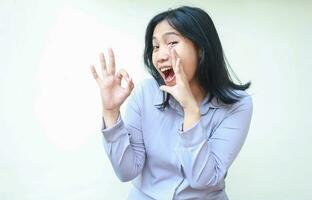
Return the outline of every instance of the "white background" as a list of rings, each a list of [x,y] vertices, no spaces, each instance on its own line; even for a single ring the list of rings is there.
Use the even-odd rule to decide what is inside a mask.
[[[310,127],[311,97],[311,85],[312,5],[311,1],[193,1],[168,1],[159,0],[154,3],[141,0],[129,1],[82,0],[78,1],[0,0],[0,200],[72,200],[125,199],[131,187],[131,183],[121,183],[115,175],[102,146],[102,137],[100,131],[101,108],[99,91],[89,69],[91,63],[98,65],[98,53],[111,47],[115,50],[117,67],[126,69],[137,84],[148,76],[144,68],[142,59],[145,29],[148,22],[154,15],[169,8],[184,5],[198,6],[206,10],[211,16],[217,28],[226,55],[230,64],[242,82],[252,81],[252,85],[248,92],[253,96],[254,112],[248,137],[242,150],[229,171],[226,190],[231,200],[312,200],[311,188],[312,168],[312,132]]]

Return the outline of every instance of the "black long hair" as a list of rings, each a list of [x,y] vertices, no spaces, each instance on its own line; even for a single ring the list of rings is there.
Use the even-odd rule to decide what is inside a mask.
[[[245,90],[249,88],[251,83],[249,82],[245,84],[235,84],[230,75],[227,68],[227,64],[219,37],[213,22],[209,15],[203,10],[199,8],[186,6],[183,6],[178,8],[169,10],[161,13],[152,18],[147,27],[145,37],[144,63],[148,71],[154,78],[157,82],[159,86],[165,84],[161,76],[156,69],[152,61],[152,51],[153,53],[152,39],[154,30],[157,24],[164,20],[167,20],[169,24],[183,36],[192,41],[199,50],[200,54],[198,65],[196,69],[195,76],[200,86],[205,92],[210,94],[209,101],[214,97],[226,104],[232,104],[240,100],[240,96],[233,90]],[[163,91],[163,103],[159,105],[163,108],[167,106],[170,95],[166,95]]]

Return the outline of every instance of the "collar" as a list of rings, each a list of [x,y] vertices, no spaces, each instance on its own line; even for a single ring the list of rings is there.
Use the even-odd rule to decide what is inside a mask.
[[[226,104],[222,103],[223,102],[216,100],[218,99],[214,97],[210,102],[208,102],[209,98],[209,95],[207,94],[204,99],[201,103],[200,108],[200,112],[202,116],[207,114],[210,108],[211,109],[218,109],[226,106]],[[174,109],[181,115],[183,116],[184,114],[183,108],[180,105],[176,99],[171,96],[169,100],[169,106]],[[154,97],[154,100],[153,105],[158,108],[160,109],[157,105],[161,104],[163,101],[163,92],[160,90],[158,90]],[[166,92],[165,95],[167,95]]]

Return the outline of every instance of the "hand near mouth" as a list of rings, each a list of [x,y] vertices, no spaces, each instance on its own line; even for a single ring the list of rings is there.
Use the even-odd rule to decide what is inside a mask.
[[[183,111],[196,109],[196,107],[198,107],[197,103],[191,91],[189,83],[185,73],[182,65],[181,60],[174,49],[171,49],[170,54],[171,54],[172,64],[173,69],[175,76],[175,85],[171,86],[166,85],[162,85],[159,89],[169,93],[178,101],[184,110]]]

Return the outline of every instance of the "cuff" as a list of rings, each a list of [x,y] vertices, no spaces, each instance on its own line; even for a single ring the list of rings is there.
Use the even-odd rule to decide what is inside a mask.
[[[182,125],[181,127],[178,131],[180,136],[179,143],[185,147],[189,147],[194,146],[200,143],[204,140],[208,138],[207,137],[201,122],[201,119],[190,128],[184,131],[182,131]]]
[[[119,116],[115,125],[111,126],[113,127],[106,128],[105,122],[103,116],[102,119],[102,126],[101,131],[104,137],[107,142],[113,142],[117,140],[120,136],[127,134],[127,133],[124,128],[124,124],[121,118],[121,116]]]

